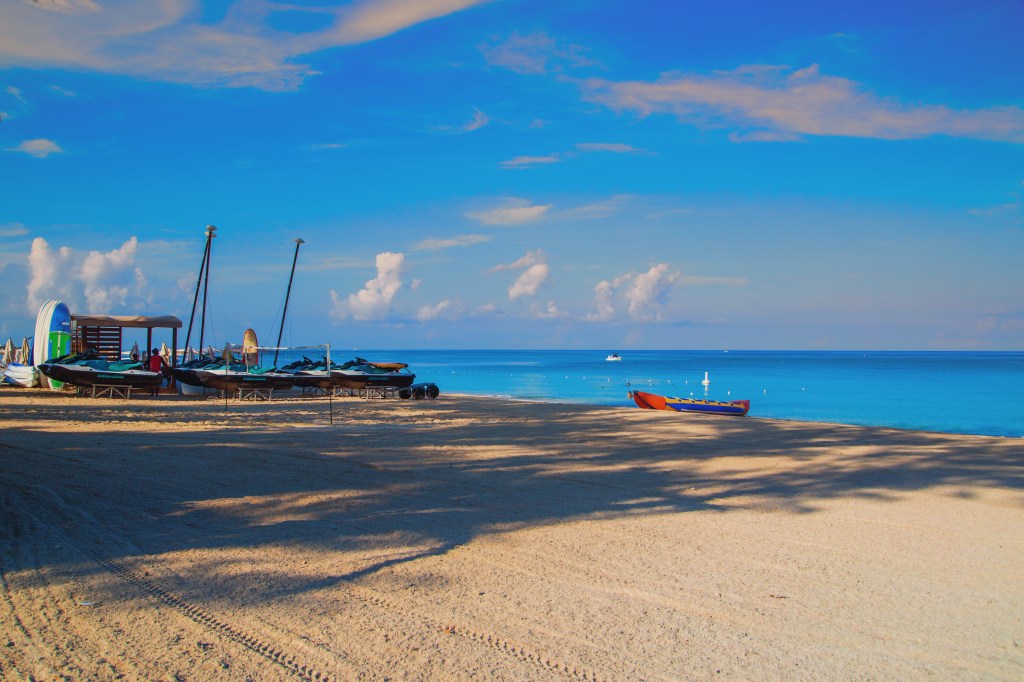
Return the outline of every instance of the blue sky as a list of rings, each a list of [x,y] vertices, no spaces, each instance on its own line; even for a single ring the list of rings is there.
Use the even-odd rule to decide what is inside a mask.
[[[1017,1],[820,3],[474,0],[260,1],[13,0],[0,7],[0,337],[29,335],[40,302],[61,297],[76,312],[189,315],[207,224],[215,224],[208,339],[235,342],[250,325],[267,341],[275,339],[296,237],[303,237],[284,342],[366,348],[1024,349],[1024,46],[1024,7]]]

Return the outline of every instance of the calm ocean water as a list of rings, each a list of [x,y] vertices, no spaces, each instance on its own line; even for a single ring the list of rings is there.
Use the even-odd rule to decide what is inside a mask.
[[[749,398],[752,402],[750,416],[881,426],[958,433],[1024,437],[1024,352],[904,352],[644,351],[621,351],[622,362],[606,362],[609,351],[357,350],[333,348],[332,359],[340,362],[358,355],[371,360],[407,362],[419,381],[434,381],[445,392],[616,406],[633,405],[626,396],[630,386],[679,397],[705,397],[718,400]],[[701,384],[705,371],[711,381],[706,393]],[[281,365],[293,354],[282,354]]]

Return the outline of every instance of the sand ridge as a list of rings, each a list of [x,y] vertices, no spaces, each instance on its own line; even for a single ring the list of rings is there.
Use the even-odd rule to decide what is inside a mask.
[[[629,409],[531,403],[447,395],[436,401],[335,400],[332,426],[324,398],[255,404],[161,397],[112,402],[14,389],[0,391],[0,641],[0,679],[549,679],[606,680],[894,678],[1019,679],[1024,675],[1024,540],[1024,445],[1018,440],[743,418],[694,417]]]

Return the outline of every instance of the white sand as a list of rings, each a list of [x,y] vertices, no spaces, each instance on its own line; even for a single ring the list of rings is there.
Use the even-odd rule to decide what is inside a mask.
[[[0,389],[0,679],[273,680],[277,679],[592,680],[774,679],[1024,679],[1024,443],[1018,440],[752,419],[700,417],[637,410],[537,404],[445,396],[436,401],[335,401],[335,425],[329,425],[326,399],[254,405],[166,398],[91,400],[28,390]]]

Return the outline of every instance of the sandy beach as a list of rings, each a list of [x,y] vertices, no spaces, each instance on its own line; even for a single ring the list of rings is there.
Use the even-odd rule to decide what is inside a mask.
[[[0,679],[349,680],[1024,679],[1024,441],[746,418],[693,417],[632,409],[530,403],[444,395],[438,401],[335,400],[331,425],[326,398],[254,404],[168,397],[99,401],[33,390],[0,389]]]

